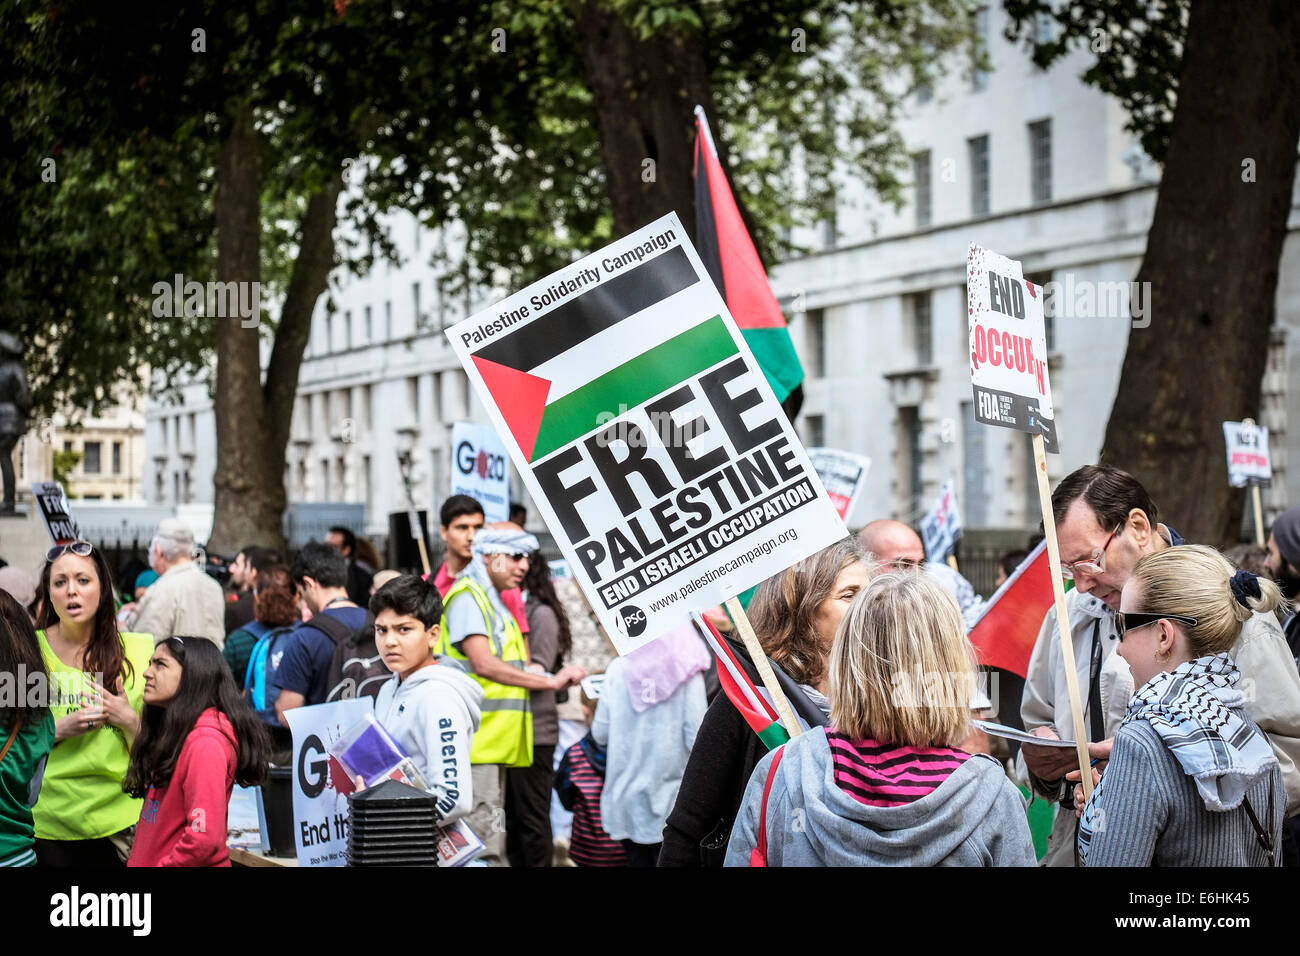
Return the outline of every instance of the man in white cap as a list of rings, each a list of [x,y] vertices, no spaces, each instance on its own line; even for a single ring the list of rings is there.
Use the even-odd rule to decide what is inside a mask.
[[[529,690],[561,690],[580,682],[586,675],[582,669],[569,664],[553,675],[528,672],[529,649],[515,617],[502,603],[500,592],[519,587],[529,567],[529,556],[541,547],[535,537],[506,522],[481,529],[473,540],[471,560],[445,596],[439,652],[463,664],[484,689],[481,723],[473,739],[471,757],[474,806],[465,821],[486,845],[482,859],[490,865],[506,865],[505,785],[507,768],[532,766],[533,760],[533,730]]]
[[[159,525],[150,545],[150,565],[160,576],[144,593],[127,625],[128,631],[152,634],[156,643],[171,637],[205,637],[221,648],[225,639],[224,618],[225,602],[221,586],[194,561],[195,542],[192,530],[180,519],[164,519]]]

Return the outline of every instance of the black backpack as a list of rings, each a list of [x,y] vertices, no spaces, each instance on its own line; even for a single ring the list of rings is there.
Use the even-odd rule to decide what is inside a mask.
[[[364,624],[354,631],[336,617],[323,612],[313,617],[306,626],[315,627],[330,638],[335,644],[327,679],[327,702],[366,696],[377,698],[381,685],[393,675],[384,664],[376,646],[374,633],[375,619],[367,609]]]

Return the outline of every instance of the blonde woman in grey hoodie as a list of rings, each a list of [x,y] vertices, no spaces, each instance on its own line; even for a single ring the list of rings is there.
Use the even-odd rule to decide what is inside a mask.
[[[805,732],[762,759],[752,775],[728,845],[727,866],[751,866],[762,814],[766,822],[766,866],[1033,866],[1035,858],[1023,800],[995,758],[957,749],[969,731],[975,660],[954,598],[925,574],[903,571],[877,577],[857,596],[836,632],[829,663],[830,724]],[[769,773],[773,776],[765,814],[760,810]],[[771,769],[777,752],[782,757],[774,773]]]
[[[473,735],[479,726],[484,693],[480,685],[451,662],[435,656],[442,613],[442,600],[435,586],[416,575],[403,575],[388,582],[372,596],[369,607],[375,619],[375,646],[393,677],[381,687],[375,703],[375,718],[393,736],[422,773],[431,791],[438,797],[437,809],[445,823],[467,815],[473,806],[470,754]]]

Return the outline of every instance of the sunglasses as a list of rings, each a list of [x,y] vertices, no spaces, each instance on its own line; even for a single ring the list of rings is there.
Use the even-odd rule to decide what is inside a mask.
[[[1122,640],[1128,631],[1149,625],[1163,619],[1176,621],[1190,627],[1194,627],[1198,623],[1197,619],[1188,616],[1171,614],[1129,613],[1117,612],[1115,618],[1119,640]]]
[[[48,551],[46,556],[47,562],[53,562],[66,553],[71,553],[78,556],[87,557],[93,553],[93,547],[89,542],[81,541],[76,541],[65,545],[56,545]]]

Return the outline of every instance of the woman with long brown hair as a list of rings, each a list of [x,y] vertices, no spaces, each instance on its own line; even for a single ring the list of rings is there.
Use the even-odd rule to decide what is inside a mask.
[[[856,594],[869,583],[868,557],[852,535],[807,558],[761,584],[748,608],[749,619],[797,715],[810,726],[820,726],[828,720],[830,703],[825,696],[829,653],[836,629]],[[718,694],[712,701],[697,734],[675,804],[665,827],[659,866],[721,866],[733,822],[750,777],[767,750],[725,694]],[[752,667],[743,645],[732,641],[731,648],[744,667]]]
[[[50,754],[40,797],[34,811],[37,857],[42,866],[114,867],[124,865],[134,825],[140,816],[141,801],[124,794],[121,786],[129,765],[129,748],[140,728],[140,712],[143,705],[143,677],[154,643],[148,635],[119,634],[115,615],[111,574],[102,552],[84,540],[49,550],[37,591],[41,605],[36,634],[53,689],[50,710],[55,719],[55,745]]]

